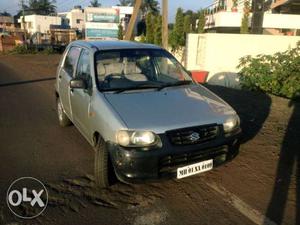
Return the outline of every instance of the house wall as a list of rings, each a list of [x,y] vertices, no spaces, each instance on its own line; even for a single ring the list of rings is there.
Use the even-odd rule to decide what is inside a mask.
[[[16,43],[17,41],[21,41],[17,38],[19,37],[13,36],[6,36],[0,35],[0,52],[6,52],[12,50],[14,47],[15,49]]]
[[[25,29],[26,29],[28,33],[32,34],[36,32],[47,33],[50,29],[50,25],[61,25],[62,21],[61,17],[53,16],[32,15],[31,15],[29,16],[25,16],[25,24],[26,22]],[[21,18],[17,21],[21,24],[21,28],[24,29],[22,21],[22,17],[19,17]]]
[[[267,28],[288,29],[300,29],[300,15],[286,14],[273,14],[266,12],[264,15],[263,28]],[[243,17],[243,13],[241,12],[227,12],[223,11],[225,12],[218,12],[212,15],[207,15],[206,18],[206,24],[205,28],[208,29],[216,27],[240,27],[241,25],[241,21]],[[250,25],[252,14],[250,14],[249,19],[249,25]]]
[[[73,9],[67,14],[67,18],[69,19],[69,24],[71,28],[77,29],[81,31],[85,28],[84,13],[85,12],[81,9]]]
[[[227,34],[207,33],[205,34],[188,34],[186,46],[186,66],[188,70],[200,70],[209,71],[209,75],[208,79],[212,82],[218,82],[222,85],[227,86],[233,86],[238,85],[238,78],[235,74],[239,71],[236,66],[239,64],[239,59],[244,56],[249,55],[255,56],[259,54],[273,54],[277,52],[285,51],[296,46],[296,42],[300,41],[300,36],[286,36],[264,35]]]

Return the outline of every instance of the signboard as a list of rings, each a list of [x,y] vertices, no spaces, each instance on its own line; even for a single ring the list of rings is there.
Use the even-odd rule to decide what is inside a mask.
[[[92,39],[96,38],[105,39],[107,38],[112,39],[117,39],[118,37],[118,30],[101,29],[86,29],[86,34],[88,38]]]
[[[119,23],[120,17],[119,19],[120,14],[119,9],[107,8],[87,8],[86,11],[86,22],[90,22],[109,23]]]
[[[91,22],[87,22],[86,25],[86,37],[89,39],[93,39],[98,38],[102,39],[103,38],[108,38],[117,39],[118,37],[118,24],[114,23],[101,23]]]
[[[119,9],[107,8],[96,8],[88,7],[85,11],[85,18],[86,22],[85,25],[86,35],[86,39],[117,39],[118,37],[118,28],[120,20],[120,13]]]

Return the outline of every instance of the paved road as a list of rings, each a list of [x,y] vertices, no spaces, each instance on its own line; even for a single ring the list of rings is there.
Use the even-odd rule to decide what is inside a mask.
[[[179,181],[173,180],[157,183],[138,185],[130,185],[118,183],[106,190],[95,192],[93,188],[93,151],[85,140],[74,127],[61,129],[58,125],[56,116],[53,92],[54,80],[48,79],[54,76],[59,57],[58,55],[42,56],[0,56],[0,152],[1,156],[0,167],[0,224],[9,224],[13,222],[20,224],[159,224],[241,224],[245,225],[262,224],[295,224],[295,187],[292,182],[285,208],[275,207],[274,215],[269,218],[265,217],[273,190],[277,161],[283,134],[277,135],[270,133],[274,124],[266,122],[263,129],[262,124],[273,115],[270,111],[271,99],[256,96],[268,103],[260,111],[260,122],[252,127],[255,132],[249,132],[249,140],[242,146],[240,155],[232,162],[211,172]],[[6,192],[11,182],[16,179],[25,176],[36,177],[46,184],[49,191],[49,205],[43,215],[32,221],[25,221],[14,217],[5,204]],[[229,97],[233,95],[243,103],[247,95],[230,93]],[[256,118],[253,112],[245,114],[245,118]],[[287,106],[287,100],[279,100],[278,105]],[[285,211],[281,219],[277,217],[277,212]],[[282,114],[287,114],[292,112],[282,109]],[[286,126],[288,119],[282,122],[282,126]],[[246,106],[241,109],[250,110]]]

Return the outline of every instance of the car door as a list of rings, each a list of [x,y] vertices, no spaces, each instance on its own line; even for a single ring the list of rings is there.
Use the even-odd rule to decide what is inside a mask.
[[[59,72],[58,79],[58,86],[60,98],[61,101],[65,112],[72,121],[72,116],[70,106],[70,81],[74,76],[78,59],[80,55],[81,49],[78,47],[71,47],[67,53],[67,54],[63,63],[63,65]]]
[[[91,98],[92,85],[91,68],[90,55],[89,50],[83,49],[80,55],[78,62],[77,68],[75,74],[75,79],[80,79],[84,80],[86,85],[86,89],[71,89],[70,92],[71,109],[72,109],[73,122],[80,130],[86,137],[90,137],[89,124],[89,110]]]

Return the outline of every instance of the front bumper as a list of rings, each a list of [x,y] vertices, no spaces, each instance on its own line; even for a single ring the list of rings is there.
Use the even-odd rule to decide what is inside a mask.
[[[125,148],[111,143],[107,143],[107,147],[108,147],[115,172],[118,179],[126,183],[140,183],[148,181],[154,181],[165,178],[175,178],[177,174],[177,168],[199,162],[210,159],[213,159],[214,168],[234,158],[238,154],[239,148],[239,138],[242,130],[235,131],[235,133],[228,137],[223,136],[205,143],[195,145],[175,146],[170,143],[166,135],[159,135],[163,143],[161,148],[153,149],[146,151]]]

